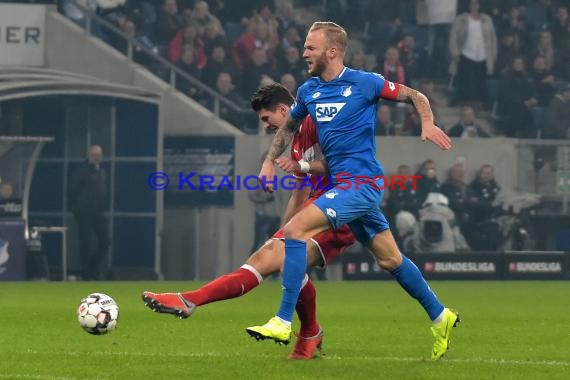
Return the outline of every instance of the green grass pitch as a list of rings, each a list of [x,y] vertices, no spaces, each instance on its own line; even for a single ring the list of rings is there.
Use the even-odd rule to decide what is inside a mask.
[[[570,282],[431,282],[432,287],[444,303],[460,311],[462,322],[453,332],[451,348],[441,361],[433,362],[429,359],[432,342],[427,318],[420,306],[393,282],[317,282],[319,320],[325,329],[324,356],[308,362],[288,361],[287,356],[293,346],[280,346],[270,341],[258,342],[246,335],[245,327],[264,322],[276,312],[280,293],[280,282],[268,281],[244,297],[203,306],[187,320],[179,320],[169,315],[156,314],[144,307],[139,295],[143,290],[164,291],[183,290],[197,287],[199,283],[177,282],[26,283],[0,283],[0,379],[332,379],[570,379]],[[79,300],[91,292],[104,292],[115,298],[120,308],[119,328],[105,336],[91,336],[80,328],[75,315]]]

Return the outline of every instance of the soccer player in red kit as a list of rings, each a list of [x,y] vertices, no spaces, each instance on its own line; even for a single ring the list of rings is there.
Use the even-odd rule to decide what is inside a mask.
[[[145,291],[142,296],[144,304],[156,312],[173,314],[180,318],[188,318],[198,306],[213,302],[241,296],[260,284],[264,278],[282,269],[285,254],[283,229],[280,229],[237,270],[220,277],[197,290],[177,293],[167,293],[157,294]],[[301,209],[311,203],[329,189],[328,170],[320,149],[315,124],[308,115],[293,140],[291,148],[291,157],[281,156],[275,161],[284,171],[294,174],[296,182],[287,206],[283,220],[283,226]],[[300,330],[294,350],[289,356],[290,359],[313,359],[316,350],[322,348],[323,330],[316,320],[316,289],[306,273],[296,307],[301,324]],[[258,90],[251,99],[251,106],[258,114],[265,129],[276,130],[282,126],[295,99],[286,88],[279,84],[271,84]],[[335,230],[329,230],[312,238],[307,246],[308,266],[324,266],[340,255],[346,248],[354,243],[355,239],[347,225]],[[287,344],[289,340],[281,342]]]

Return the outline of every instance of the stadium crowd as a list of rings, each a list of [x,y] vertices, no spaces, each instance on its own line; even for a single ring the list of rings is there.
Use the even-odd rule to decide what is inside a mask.
[[[263,83],[279,81],[293,91],[307,78],[306,66],[302,58],[304,38],[310,16],[333,19],[346,27],[351,37],[346,62],[348,66],[382,73],[387,79],[417,88],[428,96],[437,114],[439,106],[461,107],[461,119],[457,125],[440,125],[455,137],[482,137],[504,135],[508,137],[570,139],[570,41],[569,0],[416,0],[414,4],[384,0],[325,0],[318,2],[303,0],[264,0],[242,1],[214,0],[164,0],[160,1],[106,0],[62,0],[60,4],[61,11],[77,23],[85,23],[85,15],[76,3],[91,9],[149,50],[164,57],[184,71],[226,97],[239,107],[247,108],[249,97]],[[398,107],[387,101],[379,114],[379,135],[418,135],[420,130],[417,115],[411,107]],[[221,106],[221,116],[249,133],[258,133],[257,125],[252,125],[252,119]],[[212,110],[212,100],[185,79],[177,81],[177,88]],[[95,23],[92,27],[96,34],[123,52],[127,49],[126,42]],[[139,51],[134,58],[167,80],[168,70]],[[477,113],[489,121],[484,129],[474,122]]]

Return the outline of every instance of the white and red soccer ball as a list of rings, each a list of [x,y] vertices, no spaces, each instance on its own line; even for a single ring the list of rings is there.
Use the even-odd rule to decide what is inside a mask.
[[[81,327],[90,334],[99,335],[105,334],[115,329],[116,327],[119,315],[119,308],[114,299],[104,293],[92,293],[81,300],[77,310],[77,317]]]

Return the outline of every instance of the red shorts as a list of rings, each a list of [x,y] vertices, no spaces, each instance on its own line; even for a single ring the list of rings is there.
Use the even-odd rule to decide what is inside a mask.
[[[355,243],[355,238],[351,230],[346,224],[335,230],[329,230],[322,232],[310,239],[318,246],[323,262],[323,266],[324,266],[331,262],[336,258],[341,255],[344,250]],[[272,239],[284,240],[283,228],[280,228],[272,237]],[[300,207],[303,208],[312,203],[317,198],[310,198]]]

